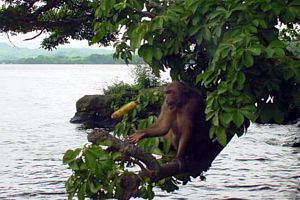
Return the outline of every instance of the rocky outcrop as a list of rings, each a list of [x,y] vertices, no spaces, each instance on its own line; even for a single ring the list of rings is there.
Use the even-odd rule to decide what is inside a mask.
[[[111,114],[113,113],[113,109],[111,107],[112,100],[113,100],[110,95],[86,95],[79,99],[76,103],[76,111],[75,115],[71,118],[70,122],[72,123],[83,124],[84,128],[95,128],[99,127],[104,128],[109,128],[107,129],[113,128],[118,121],[114,120],[111,119]]]
[[[76,112],[74,116],[70,120],[71,123],[82,124],[84,129],[103,128],[107,129],[111,129],[122,119],[116,120],[111,119],[111,114],[115,111],[111,107],[112,102],[117,100],[119,104],[126,103],[126,100],[130,99],[138,94],[136,91],[127,90],[129,91],[121,92],[116,98],[116,94],[94,95],[86,95],[79,99],[76,103]],[[140,117],[151,115],[158,115],[160,110],[160,105],[159,107],[151,106],[148,112],[146,110]],[[156,91],[162,91],[163,87],[158,87],[154,88],[150,88],[139,91],[145,93],[153,93]]]

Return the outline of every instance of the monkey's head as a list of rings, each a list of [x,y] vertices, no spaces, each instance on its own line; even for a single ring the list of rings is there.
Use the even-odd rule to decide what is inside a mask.
[[[179,106],[183,103],[184,103],[187,98],[187,96],[189,93],[189,88],[185,85],[183,83],[177,82],[173,82],[169,84],[166,87],[164,91],[165,95],[165,101],[167,105],[171,108],[175,108]]]

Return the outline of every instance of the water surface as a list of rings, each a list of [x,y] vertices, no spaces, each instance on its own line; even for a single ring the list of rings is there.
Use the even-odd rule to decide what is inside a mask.
[[[75,114],[75,102],[86,94],[100,94],[103,88],[117,80],[122,80],[126,82],[132,82],[129,67],[121,65],[0,65],[0,162],[0,199],[67,199],[64,184],[71,172],[62,163],[63,154],[67,149],[81,147],[86,143],[86,132],[78,129],[76,125],[69,123],[69,119]],[[155,199],[225,199],[230,198],[255,199],[300,199],[300,148],[293,148],[288,145],[299,132],[299,128],[292,125],[287,126],[251,124],[247,134],[240,138],[234,138],[226,148],[213,163],[211,168],[206,174],[206,182],[195,179],[174,193],[168,194],[157,189]]]

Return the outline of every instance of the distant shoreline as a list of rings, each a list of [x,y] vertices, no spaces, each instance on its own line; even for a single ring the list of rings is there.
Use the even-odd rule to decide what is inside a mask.
[[[79,48],[59,48],[52,51],[48,51],[41,49],[17,48],[11,46],[5,43],[0,43],[0,63],[3,64],[126,64],[122,59],[113,59],[114,50],[97,49]],[[132,60],[129,64],[142,64],[144,63],[142,59],[136,55],[133,55]]]
[[[93,54],[85,57],[75,56],[71,57],[65,56],[46,56],[40,55],[36,57],[32,58],[33,57],[26,58],[22,58],[14,60],[0,60],[1,65],[2,64],[126,64],[123,60],[117,59],[113,59],[113,55],[111,54]],[[129,63],[132,64],[143,64],[143,63],[142,59],[137,56],[133,56],[133,61]]]

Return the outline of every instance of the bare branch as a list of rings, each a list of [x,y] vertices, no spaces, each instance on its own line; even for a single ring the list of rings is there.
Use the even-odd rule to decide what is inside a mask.
[[[6,35],[9,41],[12,46],[18,48],[11,40],[10,36],[9,35],[7,31],[6,34]]]
[[[38,37],[43,33],[45,29],[42,29],[38,34],[30,38],[27,38],[23,40],[26,41],[32,40]]]

